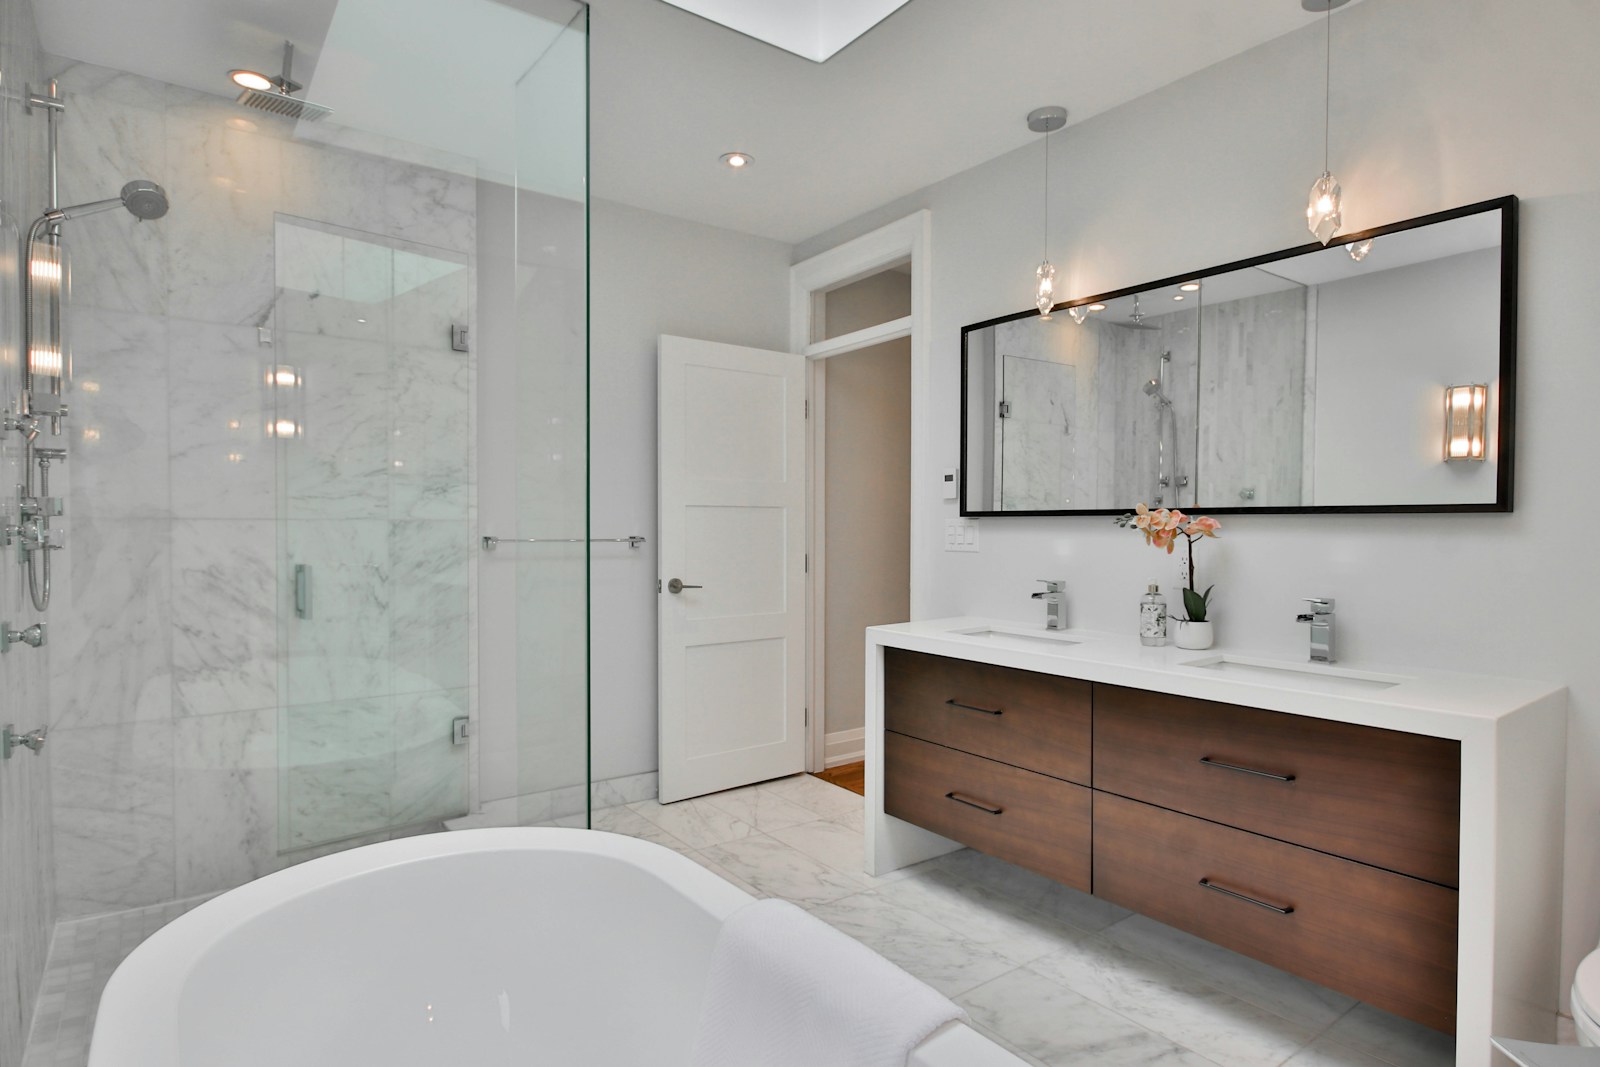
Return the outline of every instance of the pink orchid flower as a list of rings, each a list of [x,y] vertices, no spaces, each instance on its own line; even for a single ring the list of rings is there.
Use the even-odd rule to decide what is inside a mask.
[[[1221,523],[1213,518],[1203,516],[1190,521],[1182,528],[1185,534],[1191,536],[1199,536],[1216,537]]]

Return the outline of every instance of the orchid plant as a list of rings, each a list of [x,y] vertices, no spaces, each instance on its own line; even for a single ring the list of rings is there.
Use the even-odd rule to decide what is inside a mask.
[[[1217,519],[1205,516],[1191,517],[1179,510],[1163,508],[1152,512],[1141,502],[1135,512],[1117,517],[1115,521],[1119,526],[1135,528],[1143,534],[1146,543],[1165,550],[1169,555],[1173,552],[1180,537],[1184,540],[1187,554],[1188,587],[1181,592],[1188,621],[1206,622],[1208,605],[1214,586],[1208,587],[1202,594],[1195,589],[1194,544],[1198,540],[1217,537],[1221,526]]]

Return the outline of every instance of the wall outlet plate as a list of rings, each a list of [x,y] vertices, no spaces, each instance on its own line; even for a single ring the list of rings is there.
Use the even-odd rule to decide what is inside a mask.
[[[958,552],[979,552],[978,524],[974,521],[958,519],[946,519],[945,525],[944,547],[946,551]]]

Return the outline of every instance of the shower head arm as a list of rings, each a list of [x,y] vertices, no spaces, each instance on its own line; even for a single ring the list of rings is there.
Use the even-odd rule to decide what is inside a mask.
[[[49,210],[41,217],[40,222],[54,223],[99,213],[123,206],[124,202],[123,198],[119,196],[97,201]]]

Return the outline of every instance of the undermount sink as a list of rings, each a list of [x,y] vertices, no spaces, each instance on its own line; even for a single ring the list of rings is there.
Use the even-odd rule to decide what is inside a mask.
[[[950,631],[955,635],[978,638],[1000,642],[1016,642],[1033,646],[1066,647],[1082,644],[1080,640],[1063,636],[1058,636],[1042,633],[1031,633],[983,628],[968,630],[960,630]]]
[[[1367,692],[1388,689],[1409,680],[1405,677],[1368,672],[1312,663],[1298,664],[1290,662],[1224,655],[1210,656],[1181,663],[1181,667],[1204,670],[1234,680],[1249,681],[1281,687],[1324,692]]]

